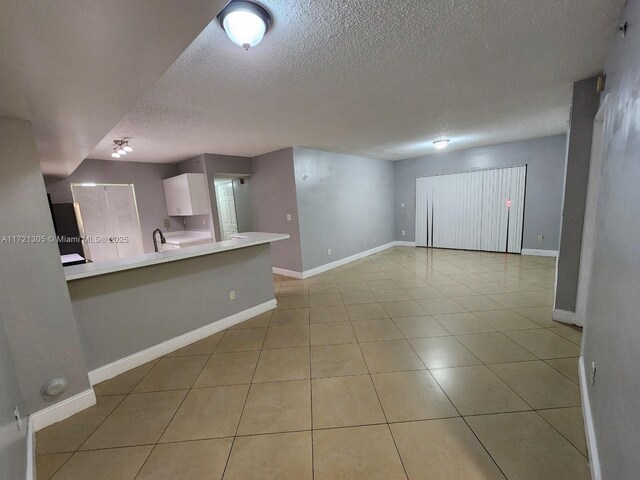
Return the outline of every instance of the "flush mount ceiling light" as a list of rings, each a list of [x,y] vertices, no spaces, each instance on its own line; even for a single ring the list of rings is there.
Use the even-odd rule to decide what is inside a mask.
[[[114,140],[113,142],[115,146],[111,155],[114,158],[118,159],[133,151],[133,148],[128,144],[128,140]]]
[[[232,0],[220,13],[217,18],[220,24],[233,42],[246,50],[259,44],[271,25],[271,17],[265,8],[257,4],[250,1],[240,0]]]
[[[438,150],[446,148],[450,142],[450,140],[448,139],[440,139],[435,141],[434,140],[433,144],[435,147]]]

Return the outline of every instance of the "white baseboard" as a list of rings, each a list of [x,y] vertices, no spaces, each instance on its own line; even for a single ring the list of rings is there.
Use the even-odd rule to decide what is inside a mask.
[[[280,275],[298,279],[303,279],[303,274],[300,272],[293,271],[276,267],[273,267],[272,270],[274,274],[278,274]]]
[[[584,365],[584,356],[579,357],[579,371],[580,389],[582,401],[582,406],[585,426],[585,430],[592,480],[601,480],[602,476],[600,466],[597,445],[593,420],[587,388],[587,378]]]
[[[33,430],[36,432],[48,426],[66,419],[79,412],[96,404],[96,398],[93,387],[78,394],[61,401],[34,413],[30,417],[33,426]]]
[[[576,316],[575,312],[572,312],[564,310],[557,309],[553,309],[552,314],[552,319],[564,323],[571,324],[575,324]]]
[[[532,256],[555,257],[557,258],[559,254],[559,250],[551,250],[529,249],[522,249],[521,251],[521,255]]]
[[[277,301],[274,299],[242,311],[209,324],[126,357],[91,371],[88,374],[90,383],[92,386],[112,378],[120,374],[179,349],[261,314],[277,307]]]
[[[411,241],[395,241],[394,244],[395,246],[404,247],[415,247],[416,245],[416,243]]]
[[[26,441],[27,441],[26,476],[26,480],[37,480],[37,475],[35,459],[35,433],[31,417],[28,418],[27,436]]]
[[[338,267],[345,265],[354,261],[380,252],[395,246],[395,242],[391,242],[350,256],[335,261],[303,272],[301,276],[305,279]]]

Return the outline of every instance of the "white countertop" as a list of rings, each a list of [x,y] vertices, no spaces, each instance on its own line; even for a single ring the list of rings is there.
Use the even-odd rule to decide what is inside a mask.
[[[176,231],[168,232],[164,233],[165,238],[167,243],[177,245],[186,245],[184,244],[199,242],[212,239],[212,235],[211,232],[205,231],[186,231]]]
[[[75,280],[100,275],[186,259],[199,256],[213,254],[288,239],[288,234],[253,232],[248,232],[234,235],[234,239],[197,246],[183,248],[121,259],[64,267],[65,277],[67,281]]]

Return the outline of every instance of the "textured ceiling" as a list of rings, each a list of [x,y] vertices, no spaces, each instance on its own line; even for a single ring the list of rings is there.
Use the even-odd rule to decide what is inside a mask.
[[[90,155],[95,158],[109,159],[113,138],[130,136],[136,152],[126,158],[135,161],[171,162],[205,152],[252,156],[292,145],[394,160],[433,152],[432,140],[444,136],[452,139],[450,150],[566,132],[570,103],[572,82],[598,73],[625,0],[265,0],[261,3],[273,13],[274,24],[261,45],[247,52],[233,44],[215,21],[210,24]]]
[[[26,119],[32,121],[43,172],[64,177],[72,172],[104,136],[137,102],[147,90],[181,54],[225,4],[227,0],[164,0],[160,8],[157,0],[0,0],[0,116]]]

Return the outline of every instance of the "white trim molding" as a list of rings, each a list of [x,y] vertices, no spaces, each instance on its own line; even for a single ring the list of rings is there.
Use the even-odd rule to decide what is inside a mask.
[[[37,477],[35,451],[35,433],[32,419],[29,416],[28,420],[27,435],[26,442],[27,440],[27,455],[26,462],[27,460],[26,471],[26,480],[36,480]]]
[[[556,257],[557,258],[559,254],[559,250],[551,250],[531,249],[522,249],[521,251],[521,255],[534,256],[552,257]]]
[[[584,357],[580,355],[579,362],[579,375],[583,414],[584,418],[587,447],[591,472],[592,480],[602,480],[602,475],[600,465],[594,426],[593,420],[587,388],[587,384],[588,380],[586,374],[584,364]]]
[[[56,403],[30,415],[30,422],[32,422],[34,432],[36,432],[53,424],[62,421],[79,412],[96,404],[96,397],[93,388],[90,388],[85,391]]]
[[[285,269],[274,267],[272,269],[272,273],[288,277],[299,279],[303,279],[303,273]]]
[[[131,355],[91,371],[88,374],[90,383],[92,386],[112,378],[120,374],[179,349],[247,320],[277,307],[277,300],[273,299],[214,322]]]
[[[564,310],[557,309],[553,309],[552,314],[552,319],[559,322],[570,324],[575,324],[576,316],[575,312],[572,312]]]
[[[403,247],[416,247],[416,243],[412,241],[395,241],[394,244],[394,246]]]
[[[386,250],[395,246],[395,242],[390,242],[390,243],[379,246],[338,260],[303,272],[301,277],[305,279],[338,267],[345,265],[354,261],[380,252]]]

